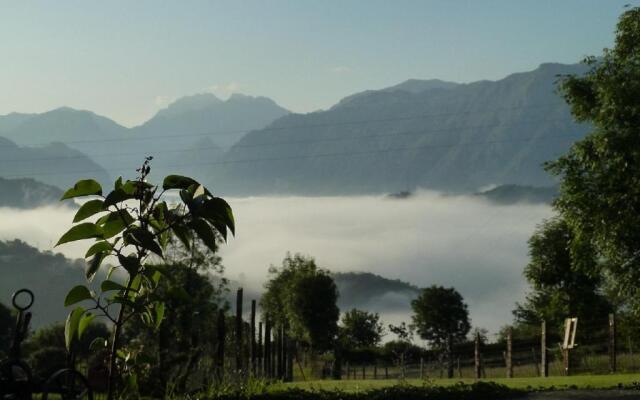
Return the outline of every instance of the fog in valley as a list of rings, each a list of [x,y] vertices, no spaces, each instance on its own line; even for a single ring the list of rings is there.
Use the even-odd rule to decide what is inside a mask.
[[[434,284],[457,287],[469,305],[473,325],[487,328],[492,332],[511,321],[514,303],[524,297],[526,286],[521,272],[527,261],[527,241],[536,225],[553,213],[547,205],[522,204],[507,206],[494,205],[479,197],[465,196],[446,196],[433,192],[420,192],[408,198],[400,199],[378,196],[340,197],[256,197],[228,199],[236,214],[237,232],[221,250],[227,278],[242,284],[248,293],[258,292],[267,276],[269,264],[279,265],[286,252],[298,252],[315,257],[319,265],[332,271],[367,271],[392,279],[399,279],[420,287]],[[87,243],[73,243],[52,249],[58,237],[70,227],[75,210],[62,207],[47,207],[30,210],[0,209],[0,240],[19,238],[43,250],[55,250],[73,258],[83,257]],[[369,303],[371,311],[379,312],[386,323],[409,319],[408,299],[402,294],[390,293]]]

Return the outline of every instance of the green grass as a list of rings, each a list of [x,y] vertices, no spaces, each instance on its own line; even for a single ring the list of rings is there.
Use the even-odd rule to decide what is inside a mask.
[[[585,375],[565,377],[561,376],[542,378],[537,377],[531,378],[506,378],[484,379],[482,380],[502,384],[511,388],[533,390],[564,389],[572,388],[587,389],[606,389],[615,388],[620,385],[629,386],[640,381],[640,374],[617,374],[613,375]],[[290,388],[297,388],[313,390],[332,390],[337,389],[350,392],[371,389],[381,388],[398,384],[399,380],[344,380],[340,381],[326,380],[321,380],[302,382],[296,382],[278,385],[273,389]],[[407,379],[406,383],[412,385],[419,386],[432,384],[446,386],[460,382],[473,383],[475,379],[435,379],[429,380]]]

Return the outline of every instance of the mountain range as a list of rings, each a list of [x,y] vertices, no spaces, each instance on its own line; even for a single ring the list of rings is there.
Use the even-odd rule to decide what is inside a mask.
[[[481,81],[463,84],[438,80],[410,80],[379,90],[369,90],[346,97],[327,110],[304,114],[291,113],[268,98],[236,95],[224,101],[211,94],[199,94],[178,99],[139,127],[127,128],[92,112],[62,108],[41,114],[11,114],[0,117],[0,135],[24,147],[43,149],[50,143],[59,142],[70,149],[59,149],[62,154],[73,149],[87,156],[68,168],[89,175],[109,180],[120,174],[132,175],[144,156],[154,156],[152,171],[154,178],[170,173],[191,175],[226,195],[293,194],[310,195],[338,195],[401,192],[424,188],[456,193],[476,193],[482,186],[509,184],[551,187],[556,183],[540,166],[543,162],[557,158],[586,133],[589,126],[576,124],[571,116],[568,107],[556,91],[556,83],[560,75],[584,73],[587,67],[580,64],[569,65],[549,63],[527,72],[513,74],[496,81]],[[50,168],[39,165],[23,167],[12,161],[11,168],[0,170],[0,176],[30,173],[43,182],[53,184],[67,180],[47,177]],[[48,165],[57,168],[59,154],[53,154]],[[87,160],[96,164],[88,167]]]
[[[193,175],[203,179],[205,174],[198,165],[216,159],[231,145],[247,132],[264,126],[289,112],[266,97],[254,97],[235,94],[225,101],[218,99],[214,94],[206,93],[178,99],[142,125],[131,128],[127,128],[107,118],[88,111],[63,107],[40,114],[25,114],[13,113],[0,117],[0,136],[19,145],[37,148],[52,143],[61,143],[84,154],[101,166],[98,175],[103,175],[104,170],[110,171],[103,183],[123,174],[132,174],[146,156],[154,156],[154,171],[156,176],[177,173]],[[80,163],[73,169],[84,171],[83,177],[92,174],[96,168],[87,169]],[[47,183],[53,183],[52,179],[42,175],[37,178]],[[0,176],[6,176],[3,169]],[[97,176],[102,180],[105,176]]]
[[[400,192],[423,188],[452,192],[474,192],[489,185],[512,184],[539,186],[552,186],[555,181],[542,169],[542,163],[556,158],[586,133],[588,127],[575,123],[567,106],[554,89],[559,75],[584,73],[584,65],[543,64],[534,71],[514,74],[497,81],[483,81],[465,84],[437,81],[408,81],[392,88],[355,94],[344,99],[329,110],[302,115],[292,114],[282,117],[263,129],[248,133],[224,155],[219,165],[211,171],[212,181],[223,187],[225,192],[237,194],[348,194]]]

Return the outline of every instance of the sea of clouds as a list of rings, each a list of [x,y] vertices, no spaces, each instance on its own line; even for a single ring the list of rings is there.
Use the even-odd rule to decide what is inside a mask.
[[[236,216],[237,232],[221,250],[227,277],[241,283],[248,292],[258,292],[262,287],[270,265],[278,265],[287,252],[301,253],[315,257],[319,265],[333,271],[368,271],[393,279],[400,279],[421,287],[435,284],[454,287],[461,292],[469,306],[473,325],[488,328],[492,333],[512,320],[511,312],[516,301],[522,300],[527,287],[522,275],[522,270],[527,261],[527,241],[538,223],[552,215],[550,207],[545,205],[523,204],[507,206],[495,205],[478,196],[448,196],[424,191],[405,199],[396,199],[380,196],[336,197],[257,197],[228,199]],[[0,240],[19,238],[43,250],[53,250],[75,258],[84,255],[86,244],[74,243],[52,248],[58,237],[69,228],[75,210],[57,207],[45,207],[32,210],[0,209]],[[390,293],[387,303],[383,298],[374,307],[386,322],[409,321],[408,313],[398,312],[397,302],[403,299]]]

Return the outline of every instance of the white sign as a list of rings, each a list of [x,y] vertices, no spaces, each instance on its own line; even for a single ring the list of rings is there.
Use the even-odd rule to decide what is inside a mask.
[[[563,349],[571,349],[576,346],[575,342],[576,332],[577,328],[578,318],[574,317],[575,318],[565,318],[565,332],[563,345]]]

